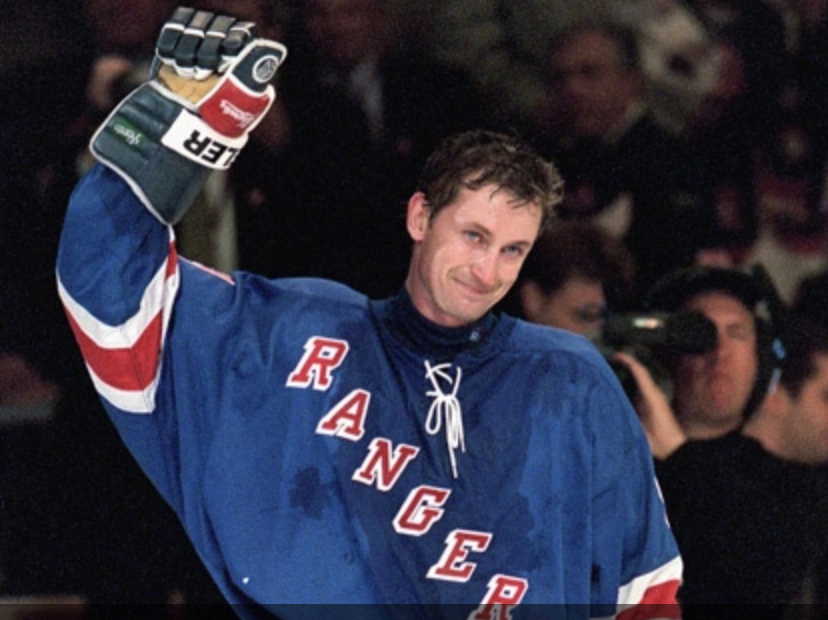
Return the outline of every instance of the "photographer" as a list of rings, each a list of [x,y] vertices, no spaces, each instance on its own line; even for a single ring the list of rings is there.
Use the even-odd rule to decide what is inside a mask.
[[[649,310],[662,313],[700,312],[716,326],[716,345],[702,355],[673,354],[660,360],[668,370],[673,388],[671,403],[675,421],[667,423],[668,416],[657,406],[648,382],[642,379],[645,370],[629,355],[620,352],[615,356],[636,378],[645,401],[651,406],[645,411],[639,410],[657,458],[665,458],[680,445],[668,438],[677,436],[675,432],[665,433],[664,429],[677,426],[686,437],[692,439],[710,439],[722,436],[741,427],[743,420],[756,410],[768,385],[773,368],[772,335],[767,322],[757,323],[757,314],[766,304],[767,292],[754,277],[736,270],[710,267],[693,267],[672,273],[656,284],[649,292],[645,303]]]
[[[826,402],[818,397],[828,381],[828,335],[801,322],[787,321],[783,335],[779,315],[769,322],[761,312],[773,300],[760,279],[737,271],[709,268],[691,268],[668,277],[650,294],[650,306],[668,311],[695,309],[703,312],[717,327],[717,346],[706,353],[677,355],[667,363],[672,373],[675,395],[669,400],[646,367],[625,352],[615,356],[634,375],[639,389],[635,404],[656,460],[656,471],[666,502],[668,514],[687,568],[680,596],[685,618],[738,616],[742,611],[727,604],[764,604],[750,609],[753,616],[781,618],[787,604],[794,600],[828,533],[828,507],[824,464],[828,462],[828,433],[820,428],[828,417]],[[784,334],[787,351],[783,356],[779,343]]]

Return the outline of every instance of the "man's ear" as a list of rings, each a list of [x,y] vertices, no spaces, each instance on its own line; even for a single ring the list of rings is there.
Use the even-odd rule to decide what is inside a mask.
[[[545,300],[545,296],[539,285],[534,280],[524,280],[518,284],[518,292],[522,311],[524,316],[531,321],[536,321],[541,312]]]
[[[421,192],[416,192],[409,198],[407,209],[407,227],[410,237],[416,242],[422,240],[428,227],[429,223],[430,210],[426,200],[425,195]]]

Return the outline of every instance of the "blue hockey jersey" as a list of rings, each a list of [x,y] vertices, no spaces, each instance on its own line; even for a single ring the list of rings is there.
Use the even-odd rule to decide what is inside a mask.
[[[358,618],[428,617],[485,620],[564,617],[678,617],[675,599],[682,566],[655,481],[651,456],[639,423],[616,378],[598,352],[583,337],[493,314],[463,328],[441,328],[419,315],[404,292],[394,299],[373,301],[336,283],[312,279],[269,280],[248,273],[219,274],[177,256],[173,229],[158,223],[114,172],[99,164],[79,183],[68,209],[58,260],[58,288],[94,383],[120,435],[152,482],[177,513],[201,558],[227,599],[249,617],[311,618],[342,617],[343,604],[360,604]]]

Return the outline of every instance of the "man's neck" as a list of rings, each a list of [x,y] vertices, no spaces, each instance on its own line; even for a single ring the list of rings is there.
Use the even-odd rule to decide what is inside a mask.
[[[727,423],[713,424],[701,421],[682,419],[680,424],[688,439],[695,440],[705,440],[714,439],[725,435],[738,429],[740,425],[739,419]]]
[[[796,456],[786,449],[786,445],[782,438],[784,430],[779,428],[774,424],[774,420],[770,420],[764,417],[760,410],[757,415],[746,423],[741,432],[746,436],[756,440],[766,452],[780,459],[793,461],[797,460]]]

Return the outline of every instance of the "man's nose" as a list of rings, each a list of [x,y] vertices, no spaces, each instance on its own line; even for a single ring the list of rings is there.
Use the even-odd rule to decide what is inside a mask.
[[[491,287],[496,283],[499,264],[498,257],[491,253],[486,253],[472,264],[472,273],[477,280],[484,286]]]
[[[709,354],[715,359],[723,358],[728,356],[732,348],[732,344],[726,336],[720,332],[717,335],[716,345]]]

